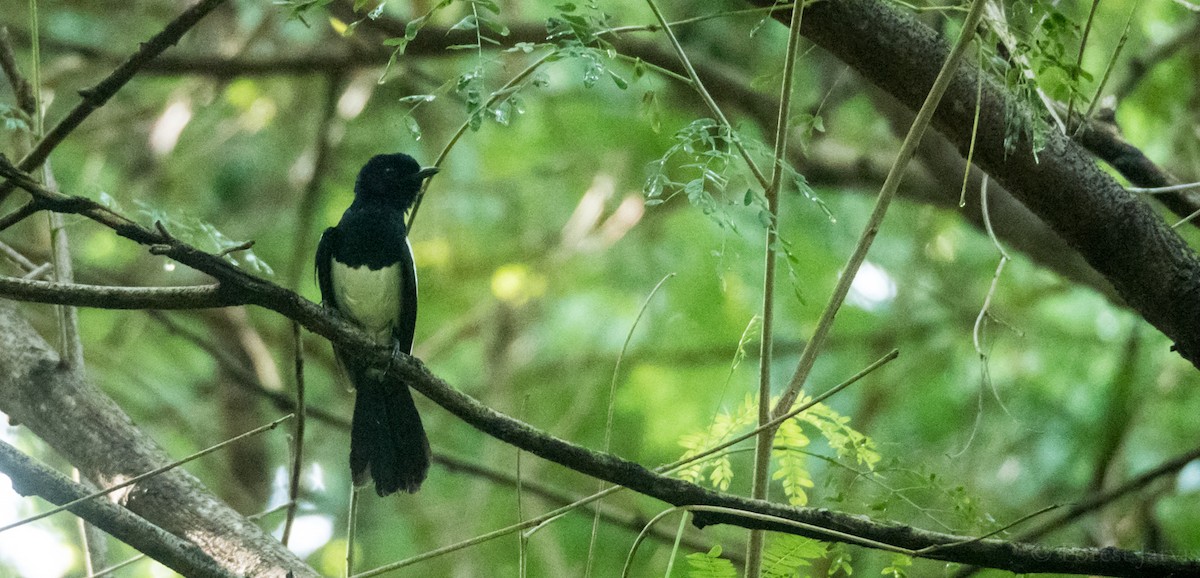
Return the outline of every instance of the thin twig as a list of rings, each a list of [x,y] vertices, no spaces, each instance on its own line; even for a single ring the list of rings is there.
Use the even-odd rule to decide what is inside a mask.
[[[1200,209],[1196,210],[1183,218],[1172,225],[1171,226],[1172,229],[1177,228],[1194,220],[1198,217],[1200,217]]]
[[[977,143],[979,119],[982,107],[982,95],[984,74],[980,73],[977,77],[976,96],[970,141],[968,152],[964,166],[963,180],[960,192],[959,208],[965,207],[966,201],[966,194],[973,164],[974,155]],[[983,71],[983,64],[984,54],[981,50],[979,53],[979,70]]]
[[[35,267],[20,278],[24,280],[38,280],[43,277],[48,277],[51,275],[53,266],[49,261]]]
[[[550,51],[540,57],[511,79],[502,87],[492,93],[482,106],[484,110],[516,94],[518,85],[522,83],[539,68],[557,55],[558,51]],[[467,118],[443,148],[432,166],[440,168],[451,150],[470,127],[471,119]],[[407,226],[410,235],[414,225],[416,216],[426,194],[431,179],[425,179],[423,183],[409,215]]]
[[[36,201],[30,200],[12,212],[0,218],[0,233],[12,226],[20,222],[43,209]]]
[[[776,406],[775,414],[786,410],[799,394],[815,362],[816,357],[848,292],[850,287],[870,248],[907,167],[913,157],[939,103],[960,63],[962,57],[971,41],[988,0],[974,0],[963,24],[962,32],[948,55],[913,122],[880,192],[873,210],[846,265],[842,269],[840,277],[811,337],[806,344],[791,380]]]
[[[987,355],[982,342],[982,325],[989,312],[991,303],[998,287],[998,282],[1007,263],[1012,259],[997,238],[992,228],[988,208],[988,189],[989,177],[985,173],[981,185],[981,202],[982,218],[989,237],[1000,254],[1001,258],[994,273],[988,292],[977,316],[972,330],[973,345],[982,365],[985,380],[991,382],[988,378],[989,373],[987,369]]]
[[[1029,520],[1062,507],[1062,504],[1054,504],[1042,508],[1034,512],[1022,516],[1010,523],[981,535],[970,539],[959,542],[946,544],[933,545],[916,551],[915,554],[922,555],[928,554],[937,551],[979,542],[1005,532]]]
[[[738,509],[712,506],[690,505],[671,507],[647,522],[646,530],[636,538],[627,557],[622,573],[622,578],[627,577],[632,564],[633,557],[645,537],[645,532],[665,516],[678,511],[720,513],[747,517],[761,521],[797,528],[823,537],[836,539],[843,542],[911,556],[918,554],[918,552],[888,544],[868,540],[849,534],[783,518]]]
[[[20,268],[27,273],[34,271],[39,267],[35,264],[17,250],[5,243],[0,242],[0,253],[10,260]]]
[[[1092,0],[1091,8],[1082,34],[1078,51],[1075,72],[1070,76],[1073,83],[1079,80],[1077,76],[1078,72],[1082,70],[1083,59],[1085,50],[1094,20],[1095,14],[1099,4],[1099,0]],[[1072,121],[1076,92],[1073,87],[1068,96],[1067,113],[1067,119],[1068,127]]]
[[[356,535],[357,513],[359,501],[359,488],[352,482],[350,485],[350,494],[345,557],[345,571],[344,576],[349,577],[353,576],[354,558],[354,551],[356,543]]]
[[[17,105],[20,110],[31,116],[37,109],[33,88],[21,73],[19,67],[16,62],[9,32],[7,26],[0,26],[0,65],[7,77],[14,93]]]
[[[77,517],[76,522],[81,549],[85,553],[83,560],[85,576],[89,578],[94,577],[96,569],[107,566],[106,558],[107,552],[105,540],[106,536],[81,517]],[[71,467],[72,481],[83,486],[81,473],[77,467]]]
[[[1189,183],[1158,187],[1127,187],[1125,190],[1131,193],[1149,194],[1152,195],[1170,193],[1190,190],[1200,188],[1200,182]]]
[[[779,213],[779,196],[788,146],[794,74],[796,65],[804,5],[802,3],[792,8],[777,116],[771,182],[764,192],[770,217],[765,233],[763,299],[762,297],[758,397],[758,422],[760,426],[770,421],[772,416],[771,399],[771,386],[776,275]],[[770,477],[770,461],[773,433],[766,429],[756,440],[755,458],[753,463],[751,496],[756,499],[767,500]],[[761,573],[762,558],[765,536],[761,530],[751,530],[746,552],[745,574],[747,578],[757,578]]]
[[[294,454],[289,483],[289,502],[281,542],[286,546],[289,540],[298,507],[298,498],[303,457],[304,438],[306,421],[306,409],[302,331],[299,323],[293,321],[291,325],[295,350],[294,355],[294,376],[296,387],[296,425],[294,433],[293,450]]]
[[[672,272],[663,277],[654,287],[644,301],[629,330],[613,369],[608,398],[606,423],[604,441],[604,452],[611,451],[611,439],[616,401],[615,394],[622,360],[631,342],[636,329],[654,297],[662,286],[676,274]],[[591,571],[596,542],[598,535],[600,519],[600,509],[598,503],[593,518],[589,543],[587,561],[585,568],[585,578],[591,575]],[[600,481],[598,491],[603,491],[606,485],[605,481]]]
[[[711,112],[716,116],[718,121],[729,133],[732,141],[759,184],[765,190],[770,186],[770,182],[756,164],[740,138],[737,137],[732,125],[704,85],[665,17],[654,0],[646,0],[648,4],[666,35],[692,82],[692,86],[696,90]]]
[[[1129,62],[1127,71],[1121,83],[1112,91],[1118,102],[1122,102],[1134,92],[1154,67],[1168,60],[1181,50],[1190,48],[1194,50],[1196,34],[1200,32],[1200,18],[1193,17],[1189,26],[1178,30],[1172,36],[1152,47],[1147,54],[1135,57]]]
[[[1141,2],[1139,0],[1134,2],[1128,16],[1121,36],[1107,64],[1104,72],[1091,100],[1088,108],[1076,132],[1083,129],[1087,124],[1086,120],[1091,118],[1100,101],[1103,91],[1107,84],[1118,60],[1127,42],[1132,21],[1134,14],[1137,13]]]
[[[30,38],[32,66],[32,109],[24,111],[33,119],[33,135],[39,139],[44,138],[43,109],[41,89],[40,24],[37,0],[29,0]],[[82,341],[79,334],[77,310],[73,307],[59,304],[54,308],[59,329],[60,345],[60,364],[65,368],[82,368],[84,363]],[[63,215],[51,212],[47,216],[53,277],[56,282],[71,283],[74,279],[69,240]],[[50,189],[57,188],[49,162],[41,166],[41,180]]]
[[[516,510],[518,523],[523,523],[525,517],[523,504],[524,490],[522,471],[522,457],[523,453],[520,448],[516,448],[515,469]],[[527,553],[528,539],[519,533],[517,537],[518,548],[519,578],[527,578]],[[528,396],[522,403],[522,415],[526,412]],[[596,508],[596,514],[599,515],[601,510]]]
[[[74,278],[73,267],[69,248],[70,244],[64,217],[61,213],[52,212],[48,215],[51,243],[51,255],[53,267],[53,277],[58,284],[73,284]],[[78,310],[73,306],[59,304],[56,308],[60,328],[62,357],[60,361],[65,368],[83,368],[84,364],[82,340],[79,331]],[[49,183],[54,182],[47,162],[43,167],[44,179]]]

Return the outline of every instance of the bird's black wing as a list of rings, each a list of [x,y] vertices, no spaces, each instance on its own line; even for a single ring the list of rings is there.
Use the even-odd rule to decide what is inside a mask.
[[[319,241],[315,261],[316,274],[323,305],[333,309],[337,309],[336,297],[334,293],[331,269],[331,265],[339,234],[338,230],[334,226],[325,230]]]
[[[418,283],[414,260],[410,244],[406,238],[400,254],[398,266],[401,277],[401,288],[399,317],[396,325],[393,329],[393,337],[398,343],[399,348],[406,353],[411,353],[415,330],[418,306]]]

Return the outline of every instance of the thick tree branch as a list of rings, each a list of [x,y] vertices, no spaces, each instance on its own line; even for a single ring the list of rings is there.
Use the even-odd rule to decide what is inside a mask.
[[[83,501],[69,510],[104,531],[183,575],[207,578],[236,578],[240,575],[222,567],[195,544],[175,536],[121,506],[103,498]],[[0,468],[11,480],[15,490],[25,496],[36,495],[56,505],[60,505],[91,495],[88,489],[25,455],[11,445],[0,440]]]
[[[1088,263],[1110,281],[1120,297],[1174,342],[1174,350],[1200,368],[1200,257],[1143,202],[1129,194],[1099,168],[1084,149],[1056,131],[1049,132],[1045,149],[1034,155],[1030,141],[1023,138],[1011,152],[1004,145],[1009,94],[989,80],[984,83],[975,161],[1087,259]],[[949,49],[944,41],[919,21],[878,0],[843,0],[817,3],[806,9],[803,33],[913,110],[920,105]],[[964,64],[958,71],[934,120],[935,127],[964,154],[971,139],[978,69]],[[752,4],[767,5],[767,0],[752,0]],[[775,18],[785,20],[789,15],[776,13]]]
[[[1110,165],[1137,187],[1156,188],[1180,184],[1179,180],[1158,166],[1139,149],[1128,142],[1122,137],[1114,119],[1107,119],[1103,122],[1091,118],[1082,128],[1075,137],[1082,146]],[[1154,195],[1154,199],[1162,204],[1180,217],[1187,217],[1200,208],[1200,192],[1193,190]],[[1200,227],[1200,221],[1192,221],[1193,226]]]
[[[395,386],[411,386],[448,411],[484,433],[553,462],[674,505],[701,505],[728,508],[805,524],[814,529],[806,530],[756,517],[722,513],[697,514],[696,525],[726,524],[804,535],[827,540],[859,542],[844,535],[916,551],[923,557],[1021,572],[1069,572],[1124,576],[1166,575],[1173,573],[1200,573],[1200,560],[1113,549],[1053,548],[943,534],[833,511],[794,507],[719,493],[651,470],[611,454],[593,451],[550,435],[483,405],[431,373],[419,359],[404,355],[393,357],[389,347],[380,347],[358,329],[290,291],[238,269],[217,256],[202,252],[169,236],[165,231],[151,231],[89,200],[48,191],[6,163],[0,162],[0,172],[53,208],[70,210],[113,228],[118,234],[153,247],[155,251],[214,277],[234,295],[288,317],[369,363],[381,366],[390,365]],[[40,415],[38,420],[52,420],[52,416]],[[0,387],[0,403],[6,399]],[[821,528],[841,534],[822,533]]]
[[[0,301],[0,400],[0,410],[44,440],[97,485],[105,487],[164,465],[173,461],[129,419],[113,401],[88,382],[79,371],[61,368],[58,355],[7,302]],[[172,534],[189,540],[218,562],[223,570],[236,575],[283,576],[290,571],[298,577],[317,575],[270,536],[208,492],[196,478],[182,469],[176,469],[143,481],[121,498],[128,510]]]
[[[157,309],[161,310],[223,307],[244,304],[234,296],[223,291],[220,285],[212,285],[188,287],[120,287],[51,282],[0,276],[0,297],[23,301],[61,305],[110,309]]]

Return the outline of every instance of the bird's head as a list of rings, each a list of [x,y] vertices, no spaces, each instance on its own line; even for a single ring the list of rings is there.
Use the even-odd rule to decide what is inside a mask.
[[[439,171],[436,167],[422,168],[418,162],[409,155],[401,153],[375,155],[360,170],[355,186],[355,194],[357,198],[398,203],[406,209],[414,203],[423,181]]]

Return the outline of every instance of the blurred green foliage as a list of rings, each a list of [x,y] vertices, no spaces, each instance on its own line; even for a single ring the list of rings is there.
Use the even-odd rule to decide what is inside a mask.
[[[373,34],[374,21],[332,17],[326,2],[263,3],[239,0],[209,17],[167,56],[259,60],[348,56],[344,66],[309,73],[146,70],[55,151],[52,167],[62,190],[103,201],[144,222],[199,223],[236,242],[255,240],[254,253],[284,280],[298,266],[301,294],[318,299],[310,264],[316,237],[348,205],[357,168],[373,154],[400,150],[431,164],[460,127],[468,126],[429,188],[412,233],[422,289],[416,353],[440,376],[484,402],[558,436],[592,447],[603,445],[608,386],[626,335],[652,287],[673,272],[636,329],[617,378],[612,451],[650,466],[669,462],[717,437],[727,413],[753,417],[741,403],[755,387],[762,285],[763,201],[728,139],[741,138],[769,164],[762,128],[741,104],[716,95],[734,119],[736,134],[716,125],[690,87],[614,47],[601,28],[654,22],[644,3],[626,0],[558,4],[508,1],[420,2],[359,6],[360,14],[411,23],[400,36]],[[1098,485],[1107,488],[1196,445],[1199,378],[1163,337],[1121,306],[1018,255],[1000,280],[985,327],[986,371],[972,344],[972,329],[1000,258],[990,240],[952,211],[904,200],[892,208],[869,259],[876,280],[853,291],[810,378],[808,393],[820,393],[896,347],[901,358],[832,400],[801,430],[787,430],[775,497],[948,532],[983,533],[1048,505],[1076,501]],[[239,312],[172,312],[156,318],[140,312],[84,310],[80,319],[90,374],[153,438],[180,457],[278,416],[270,403],[237,393],[236,377],[195,340],[226,353],[265,386],[291,395],[290,323],[264,310]],[[788,184],[778,225],[782,241],[773,371],[778,392],[787,380],[870,210],[877,183],[862,184],[856,175],[806,180],[800,172]],[[358,569],[374,567],[505,526],[518,517],[516,488],[436,466],[420,494],[381,499],[364,492],[359,524]],[[50,123],[180,9],[179,2],[41,2],[44,88]],[[1102,3],[1081,71],[1072,68],[1089,2],[1006,2],[1011,26],[1039,73],[1034,82],[1057,98],[1073,93],[1085,110],[1129,15],[1128,3]],[[864,83],[823,52],[804,48],[797,73],[795,123],[814,165],[833,148],[865,157],[898,147]],[[1131,142],[1184,179],[1200,177],[1197,53],[1187,48],[1164,58],[1119,103],[1117,117]],[[1108,544],[1200,555],[1198,486],[1163,482],[1051,537],[1051,544]],[[759,13],[738,13],[677,27],[692,60],[728,68],[762,93],[775,93],[786,31]],[[314,420],[309,427],[302,511],[333,523],[305,555],[323,574],[340,575],[348,491],[345,430]],[[68,218],[77,274],[81,282],[141,286],[192,284],[206,280],[79,218]],[[255,441],[270,459],[252,467],[227,452],[188,466],[210,487],[250,514],[280,502],[289,455],[287,436],[278,431]],[[774,564],[807,573],[852,567],[858,576],[941,573],[940,564],[781,537],[768,548]],[[418,398],[434,450],[514,474],[518,453]],[[591,515],[573,515],[537,532],[528,543],[530,575],[577,576],[585,564]],[[1195,20],[1178,4],[1157,1],[1136,12],[1113,82],[1131,77],[1128,64]],[[517,575],[515,536],[422,563],[424,575]],[[349,418],[350,398],[322,338],[306,337],[308,404]],[[695,533],[718,547],[676,559],[673,575],[736,575],[720,554],[741,553],[742,532],[718,527]],[[523,455],[522,480],[580,496],[594,490],[594,481]],[[617,573],[637,532],[605,524],[593,566],[604,576]],[[694,479],[744,493],[750,480],[748,451],[735,451]],[[37,260],[47,254],[43,220],[31,219],[0,237]],[[416,51],[413,40],[453,28],[477,32],[475,45]],[[744,10],[741,2],[661,2],[673,17]],[[652,541],[643,546],[634,574],[662,574],[672,544]],[[547,24],[552,41],[497,51],[514,29]],[[529,64],[552,50],[556,56],[488,108],[489,97]],[[1032,88],[993,53],[989,70],[1035,104]],[[623,493],[604,504],[651,517],[663,504]],[[5,155],[18,156],[25,124],[4,108]],[[321,138],[331,143],[314,197],[305,197]],[[0,22],[16,31],[28,27],[27,7],[12,5]],[[26,306],[48,337],[55,331],[49,308]],[[46,524],[74,549],[73,527],[62,517]],[[331,82],[336,106],[327,134],[318,134]],[[523,494],[521,515],[531,517],[551,504]],[[932,9],[921,17],[941,28],[958,13]],[[47,449],[15,427],[24,448],[43,458]],[[660,33],[629,33],[665,46]],[[0,103],[12,107],[12,93],[3,85]],[[113,563],[130,553],[114,543]],[[127,575],[152,575],[143,562]],[[828,439],[830,423],[848,437]]]

